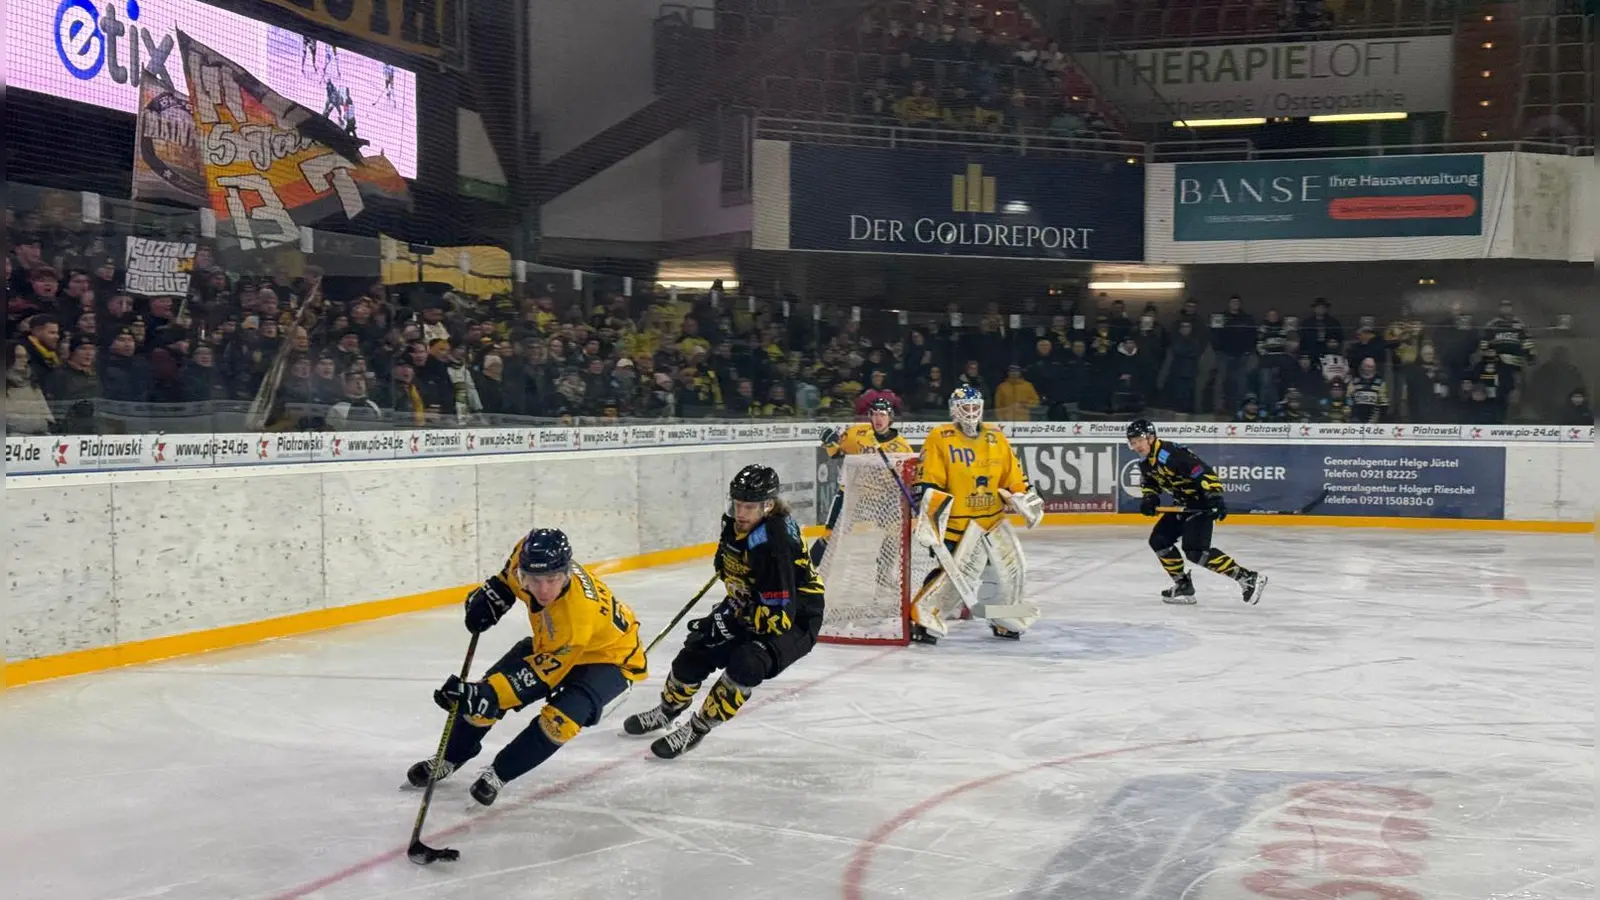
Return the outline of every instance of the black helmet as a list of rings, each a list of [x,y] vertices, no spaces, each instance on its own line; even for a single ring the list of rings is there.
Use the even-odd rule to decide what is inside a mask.
[[[1148,437],[1154,440],[1157,436],[1154,424],[1147,419],[1140,418],[1131,422],[1126,429],[1126,436],[1129,441],[1141,437]]]
[[[780,484],[780,477],[774,469],[760,464],[752,464],[741,469],[730,482],[729,497],[736,501],[756,502],[778,499]]]
[[[892,402],[885,398],[879,397],[871,402],[867,408],[869,414],[873,412],[885,412],[893,415],[894,409]]]
[[[523,541],[517,567],[530,574],[550,574],[568,570],[572,560],[572,550],[567,537],[560,529],[537,528],[531,531]]]

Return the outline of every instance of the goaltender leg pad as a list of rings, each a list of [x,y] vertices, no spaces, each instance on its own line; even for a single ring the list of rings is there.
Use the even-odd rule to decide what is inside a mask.
[[[1027,569],[1024,552],[1014,528],[1003,518],[995,527],[983,535],[983,543],[996,586],[994,599],[980,604],[973,609],[973,614],[1005,629],[1019,634],[1025,631],[1041,615],[1038,606],[1022,601]]]
[[[988,561],[987,553],[983,543],[983,529],[970,522],[952,552],[947,540],[940,545],[947,551],[941,555],[941,564],[913,603],[913,621],[938,635],[948,634],[948,629],[945,620],[958,616],[963,604],[970,606],[977,604],[976,590]]]

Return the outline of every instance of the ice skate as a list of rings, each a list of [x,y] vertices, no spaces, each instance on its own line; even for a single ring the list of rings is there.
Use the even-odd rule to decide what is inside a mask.
[[[1260,601],[1268,581],[1267,576],[1259,572],[1251,570],[1242,570],[1236,579],[1242,588],[1242,599],[1246,604],[1255,605]]]
[[[1173,605],[1191,605],[1196,603],[1196,592],[1189,574],[1185,573],[1174,580],[1173,586],[1161,591],[1162,602]]]
[[[429,771],[434,765],[433,757],[413,764],[407,771],[406,779],[409,787],[414,788],[424,788],[428,785]],[[435,782],[442,782],[455,771],[455,765],[447,761],[441,761],[438,767]]]
[[[624,720],[623,727],[626,734],[637,736],[641,736],[668,726],[681,714],[682,709],[672,711],[659,704],[643,712],[629,716]]]
[[[469,788],[469,793],[476,802],[483,806],[492,806],[504,785],[491,764],[481,772]]]
[[[675,759],[697,746],[710,730],[710,725],[705,721],[697,714],[668,734],[652,742],[651,749],[655,756],[664,759]]]

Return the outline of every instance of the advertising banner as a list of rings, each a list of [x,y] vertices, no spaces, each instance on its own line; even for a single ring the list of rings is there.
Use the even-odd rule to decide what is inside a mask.
[[[1305,117],[1324,114],[1388,112],[1437,112],[1451,109],[1453,37],[1442,35],[1300,42],[1154,48],[1119,52],[1076,54],[1074,59],[1087,70],[1099,90],[1128,118],[1141,122],[1253,117]]]
[[[1491,519],[1504,518],[1505,448],[1439,444],[1422,446],[1292,443],[1258,444],[1242,443],[1186,445],[1212,466],[1224,484],[1230,512],[1284,512],[1306,506],[1326,487],[1328,495],[1310,514]],[[1125,447],[1120,450],[1121,466],[1119,511],[1137,512],[1142,497],[1138,459]]]
[[[1368,157],[1177,164],[1172,210],[1173,241],[1240,241],[1336,238],[1380,238],[1479,235],[1483,226],[1484,160],[1480,154]]]
[[[789,146],[789,249],[1043,259],[1141,260],[1144,252],[1143,212],[1144,177],[1142,168],[1119,159],[1092,160],[824,146],[795,143]]]
[[[191,0],[20,0],[6,4],[6,79],[9,86],[131,114],[141,111],[141,75],[148,72],[161,87],[184,99],[190,95],[175,33],[178,28],[239,64],[285,97],[331,117],[369,143],[365,153],[387,157],[402,177],[417,177],[416,75],[375,59],[337,48],[212,5]],[[365,3],[392,9],[397,28],[405,22],[400,3]],[[287,0],[282,5],[301,7],[309,0]],[[455,5],[442,2],[425,5],[438,10]],[[347,1],[331,5],[350,8]]]

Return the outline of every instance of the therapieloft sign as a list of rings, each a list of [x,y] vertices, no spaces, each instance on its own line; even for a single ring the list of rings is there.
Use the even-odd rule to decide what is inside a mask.
[[[1440,36],[1167,48],[1081,54],[1074,58],[1093,75],[1101,91],[1126,117],[1143,122],[1250,117],[1304,117],[1323,114],[1379,112],[1437,112],[1451,109],[1452,37]]]

